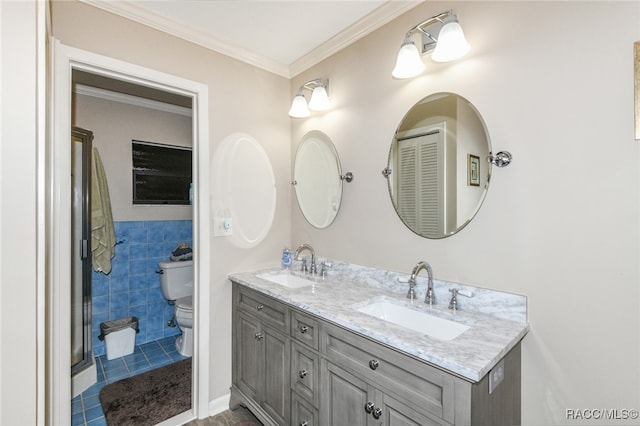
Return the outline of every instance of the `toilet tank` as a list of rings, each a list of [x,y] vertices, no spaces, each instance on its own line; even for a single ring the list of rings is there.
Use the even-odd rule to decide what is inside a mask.
[[[175,300],[184,297],[189,296],[193,294],[193,261],[163,261],[158,263],[160,278],[160,288],[165,299],[170,300]]]

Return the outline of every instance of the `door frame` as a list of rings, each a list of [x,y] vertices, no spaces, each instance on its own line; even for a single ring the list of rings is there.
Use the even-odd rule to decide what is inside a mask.
[[[195,418],[206,418],[209,413],[209,336],[210,328],[208,302],[210,298],[209,284],[210,235],[209,108],[208,85],[64,45],[54,38],[51,42],[50,109],[49,119],[50,147],[46,162],[47,174],[47,239],[46,250],[48,254],[47,334],[47,418],[51,424],[71,424],[70,331],[70,209],[70,159],[72,70],[77,69],[193,98],[192,131],[194,160],[193,169],[195,198],[193,206],[194,286],[194,351],[192,363],[192,409],[163,424],[182,424]]]

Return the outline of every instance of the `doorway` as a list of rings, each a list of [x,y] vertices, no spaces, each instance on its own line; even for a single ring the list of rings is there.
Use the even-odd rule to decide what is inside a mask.
[[[48,331],[48,345],[52,355],[49,366],[51,376],[48,395],[49,418],[53,424],[71,424],[71,382],[69,373],[71,338],[70,330],[71,294],[70,286],[71,220],[70,192],[71,156],[69,144],[72,121],[71,108],[72,91],[71,82],[72,73],[79,72],[116,81],[126,86],[136,88],[141,91],[152,91],[190,99],[193,106],[192,132],[194,201],[192,218],[194,259],[194,348],[192,362],[192,409],[174,418],[177,425],[191,419],[208,415],[209,368],[208,363],[209,317],[207,309],[209,298],[208,286],[199,284],[209,282],[208,260],[210,251],[209,232],[209,185],[208,88],[203,84],[62,45],[57,41],[53,41],[53,75],[51,133],[52,144],[49,159],[49,180],[53,189],[49,212],[49,228],[48,250],[51,255],[50,281],[52,290],[48,303],[51,313]]]

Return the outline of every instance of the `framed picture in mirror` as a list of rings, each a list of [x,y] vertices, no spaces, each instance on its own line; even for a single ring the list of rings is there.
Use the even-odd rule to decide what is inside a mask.
[[[467,172],[468,180],[468,186],[480,186],[480,161],[478,156],[472,154],[468,154],[468,168]]]

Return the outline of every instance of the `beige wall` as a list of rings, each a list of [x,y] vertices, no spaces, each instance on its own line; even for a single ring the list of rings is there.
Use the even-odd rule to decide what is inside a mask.
[[[180,146],[192,146],[192,118],[187,116],[84,95],[75,95],[74,100],[74,125],[93,131],[94,137],[93,146],[98,149],[107,177],[114,221],[165,220],[192,220],[192,206],[164,206],[132,205],[132,168],[131,139]]]
[[[515,2],[427,3],[299,77],[292,82],[114,16],[74,2],[54,2],[53,31],[63,43],[208,84],[209,88],[212,152],[225,135],[242,130],[262,141],[276,172],[279,195],[275,227],[265,242],[250,251],[232,247],[223,239],[212,239],[211,281],[211,398],[226,393],[230,380],[230,295],[226,273],[275,263],[283,242],[311,242],[322,255],[406,272],[420,258],[431,262],[438,278],[528,294],[532,329],[523,345],[523,419],[525,424],[563,424],[567,408],[638,408],[640,375],[639,266],[639,145],[633,139],[632,42],[639,39],[640,4],[634,2],[536,3]],[[36,131],[33,36],[36,32],[33,2],[0,2],[2,55],[2,142],[0,149],[1,320],[0,325],[0,424],[35,424],[37,420],[38,341],[36,285]],[[423,95],[440,90],[459,92],[475,104],[485,119],[495,148],[512,151],[515,159],[510,167],[495,171],[489,195],[474,222],[458,235],[439,241],[421,239],[404,228],[392,209],[380,170],[385,166],[391,134],[407,109]],[[344,204],[334,225],[320,232],[305,224],[296,207],[289,206],[290,157],[300,137],[310,129],[320,129],[333,138],[345,169],[355,172],[356,179],[345,187]],[[474,48],[465,61],[435,67],[433,73],[411,81],[393,81],[389,74],[404,32],[419,20],[454,6]],[[323,116],[293,122],[290,133],[286,109],[300,81],[321,75],[331,76],[331,96],[337,107]],[[16,172],[23,178],[16,186]]]
[[[640,39],[640,2],[428,2],[295,78],[290,85],[290,98],[302,82],[312,78],[331,77],[332,111],[292,122],[292,154],[304,132],[317,128],[331,137],[341,157],[343,168],[355,174],[355,180],[344,187],[343,205],[332,227],[320,231],[306,224],[294,203],[292,210],[292,243],[311,242],[319,255],[408,272],[419,259],[430,262],[437,278],[528,295],[531,331],[523,343],[523,424],[567,424],[566,409],[640,408],[639,228],[640,144],[633,139],[633,42]],[[442,240],[422,239],[405,228],[394,212],[381,170],[385,167],[392,135],[406,111],[423,96],[440,91],[456,92],[470,100],[484,117],[495,151],[508,150],[515,156],[511,166],[493,171],[491,187],[478,216],[461,233]],[[462,62],[437,65],[427,60],[429,72],[412,80],[392,80],[391,71],[405,32],[424,18],[454,7],[473,50]]]
[[[228,273],[276,264],[284,243],[289,241],[289,201],[290,139],[289,120],[287,113],[289,106],[289,82],[283,78],[130,21],[78,2],[56,1],[52,3],[53,35],[64,44],[206,84],[209,89],[209,118],[210,152],[212,156],[222,140],[229,134],[241,132],[251,135],[262,145],[270,159],[275,172],[278,198],[274,222],[271,232],[261,244],[249,250],[236,247],[223,237],[211,237],[210,282],[210,314],[211,323],[210,354],[210,398],[213,400],[228,393],[231,379],[231,287],[226,277]],[[216,178],[215,170],[211,170],[211,180]],[[215,199],[211,209],[215,211]]]

